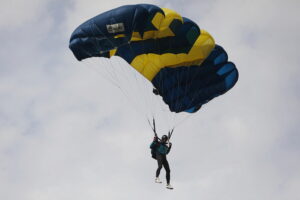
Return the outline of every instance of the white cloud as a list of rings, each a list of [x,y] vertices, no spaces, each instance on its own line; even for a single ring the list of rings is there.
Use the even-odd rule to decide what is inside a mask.
[[[153,183],[153,179],[156,163],[151,159],[148,147],[152,134],[144,118],[138,116],[120,91],[84,64],[77,62],[67,47],[69,37],[74,28],[87,19],[109,9],[125,4],[134,4],[142,1],[77,1],[68,2],[50,1],[2,2],[0,20],[2,44],[0,66],[0,199],[44,200],[49,199],[143,199],[163,198],[182,199],[244,199],[248,200],[283,199],[299,199],[299,128],[299,62],[297,47],[299,31],[298,1],[186,1],[146,1],[171,8],[199,23],[200,27],[212,33],[217,43],[225,47],[231,60],[235,62],[240,72],[240,79],[236,86],[226,94],[212,101],[199,112],[176,129],[173,138],[174,147],[169,157],[175,190],[171,192]]]
[[[8,29],[16,27],[25,26],[23,25],[29,24],[38,20],[37,16],[40,16],[46,9],[45,5],[46,6],[48,2],[49,1],[30,0],[26,1],[18,0],[9,0],[11,1],[6,0],[1,2],[0,11],[0,25],[1,29]]]

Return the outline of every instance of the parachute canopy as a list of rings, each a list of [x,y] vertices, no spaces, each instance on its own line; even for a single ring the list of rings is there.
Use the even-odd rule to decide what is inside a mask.
[[[97,16],[92,18],[79,26],[72,34],[69,46],[75,56],[79,61],[91,57],[102,57],[109,58],[113,56],[117,56],[121,57],[125,60],[142,75],[151,82],[155,88],[155,93],[161,96],[163,100],[169,107],[170,111],[175,112],[196,112],[203,105],[215,97],[225,93],[234,86],[238,79],[238,72],[235,66],[232,62],[228,62],[228,56],[224,49],[220,46],[215,44],[213,37],[206,31],[198,27],[196,23],[187,18],[181,16],[173,10],[158,7],[154,5],[146,4],[140,4],[136,5],[126,5],[103,13]]]

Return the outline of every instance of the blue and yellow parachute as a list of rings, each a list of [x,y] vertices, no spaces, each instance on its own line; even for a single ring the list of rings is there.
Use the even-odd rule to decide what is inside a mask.
[[[121,57],[125,60],[142,75],[151,82],[155,88],[154,93],[162,96],[163,100],[169,107],[170,111],[175,112],[196,112],[203,105],[215,97],[225,93],[234,86],[238,79],[238,72],[235,66],[232,62],[228,62],[228,56],[224,49],[220,46],[216,45],[212,36],[204,30],[199,28],[196,23],[187,18],[181,16],[173,10],[158,7],[154,5],[144,4],[127,5],[106,12],[94,17],[82,24],[72,33],[69,46],[77,59],[81,60],[92,57],[104,57],[109,58],[113,56],[117,56]]]

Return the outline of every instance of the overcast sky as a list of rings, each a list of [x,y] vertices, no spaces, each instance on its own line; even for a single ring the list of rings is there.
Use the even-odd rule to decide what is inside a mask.
[[[0,36],[1,40],[0,57],[0,199],[11,200],[113,200],[128,199],[132,200],[169,199],[175,200],[190,199],[215,200],[300,200],[300,137],[299,133],[300,113],[300,88],[299,71],[300,0],[164,0],[142,1],[114,0],[110,1],[96,0],[2,0],[0,4]],[[84,21],[104,11],[126,4],[132,4],[144,2],[170,8],[198,23],[200,27],[208,31],[214,36],[216,43],[222,45],[228,52],[230,60],[236,64],[240,74],[240,79],[234,88],[224,95],[210,102],[200,111],[177,127],[172,140],[173,148],[168,157],[171,168],[171,183],[176,188],[172,191],[165,189],[164,169],[161,174],[164,184],[160,185],[153,182],[157,163],[150,157],[149,145],[152,139],[152,133],[144,116],[140,115],[122,92],[109,81],[98,73],[86,63],[78,62],[68,48],[69,37],[74,29]],[[99,65],[106,65],[110,61],[100,61]]]

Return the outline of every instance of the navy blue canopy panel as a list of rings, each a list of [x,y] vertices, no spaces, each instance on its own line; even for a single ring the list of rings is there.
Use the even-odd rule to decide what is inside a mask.
[[[195,112],[204,104],[216,97],[225,93],[234,86],[238,79],[238,72],[233,62],[228,62],[228,58],[227,54],[223,48],[217,45],[215,48],[203,63],[199,66],[187,66],[174,68],[168,67],[162,69],[152,81],[153,84],[163,99],[165,103],[169,105],[170,111],[179,113],[183,111],[191,113]]]
[[[155,29],[155,27],[151,24],[151,20],[156,13],[160,11],[163,15],[163,11],[158,7],[153,5],[145,4],[139,4],[137,5],[128,5],[119,7],[103,13],[97,16],[92,18],[79,26],[72,34],[70,40],[69,47],[72,51],[77,59],[80,60],[94,56],[99,57],[99,56],[108,57],[108,51],[129,43],[133,32],[139,32],[142,36],[145,31],[149,29]],[[123,35],[119,37],[121,33]]]
[[[198,26],[194,22],[187,18],[183,18],[183,23],[174,20],[172,30],[176,34],[172,37],[154,38],[148,39],[140,41],[133,41],[128,44],[122,46],[117,49],[115,55],[120,56],[130,64],[133,60],[135,58],[140,55],[147,54],[155,54],[160,55],[164,54],[169,53],[177,54],[182,53],[188,54],[193,47],[200,34],[200,30]]]

